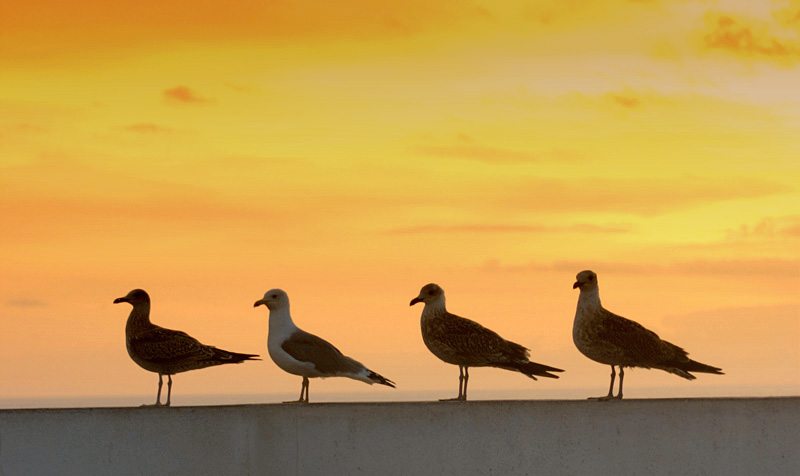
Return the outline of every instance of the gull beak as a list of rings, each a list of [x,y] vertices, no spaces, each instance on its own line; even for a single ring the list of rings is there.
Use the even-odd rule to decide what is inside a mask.
[[[266,305],[266,302],[262,299],[257,301],[256,301],[253,306],[253,307],[257,307],[261,305]]]
[[[411,300],[409,305],[412,306],[417,303],[422,302],[422,299],[419,297],[417,297]]]
[[[126,298],[125,297],[121,297],[116,299],[112,302],[115,304],[124,302],[128,302]]]
[[[581,284],[577,281],[573,284],[573,289],[578,288],[579,288]]]

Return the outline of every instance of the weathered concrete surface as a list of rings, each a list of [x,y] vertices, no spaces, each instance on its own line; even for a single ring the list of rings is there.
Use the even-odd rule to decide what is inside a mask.
[[[70,409],[56,410],[0,410],[0,476],[61,475],[357,475],[575,475],[580,474],[647,475],[800,475],[800,397],[787,398],[630,400],[618,402],[561,401],[491,401],[459,403],[428,402],[226,406],[214,407]]]

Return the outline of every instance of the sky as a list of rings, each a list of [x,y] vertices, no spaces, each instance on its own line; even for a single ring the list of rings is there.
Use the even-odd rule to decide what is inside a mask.
[[[471,371],[470,398],[583,398],[607,392],[609,369],[582,356],[572,344],[571,327],[579,291],[571,289],[578,271],[597,271],[604,307],[639,322],[727,375],[701,375],[692,382],[655,370],[626,371],[625,397],[800,395],[800,2],[607,0],[340,2],[252,1],[99,1],[5,1],[0,4],[0,357],[0,405],[35,405],[47,399],[83,406],[130,397],[133,404],[153,401],[158,377],[134,365],[125,351],[124,329],[130,306],[111,302],[136,287],[149,291],[153,322],[227,350],[261,354],[265,360],[177,374],[172,403],[229,401],[269,403],[298,397],[301,378],[278,370],[266,353],[268,312],[252,305],[271,287],[287,290],[295,322],[398,384],[396,390],[345,379],[312,380],[311,399],[397,400],[456,396],[458,369],[437,359],[424,347],[419,330],[420,305],[408,307],[423,285],[435,281],[446,291],[448,311],[468,317],[531,349],[531,360],[566,370],[559,380],[532,380],[497,368]]]

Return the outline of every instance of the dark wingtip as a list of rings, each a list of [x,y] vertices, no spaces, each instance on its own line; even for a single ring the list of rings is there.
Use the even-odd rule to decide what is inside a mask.
[[[232,352],[214,348],[216,354],[208,360],[216,361],[225,364],[233,363],[237,364],[245,361],[254,360],[262,360],[258,354],[247,354]]]
[[[550,372],[564,372],[564,370],[542,364],[540,364],[533,362],[529,362],[523,365],[519,370],[532,379],[537,380],[535,376],[558,379],[558,375],[551,374]]]
[[[388,386],[396,389],[395,383],[379,374],[375,373],[374,371],[370,371],[369,378],[376,383]]]
[[[720,375],[724,375],[721,368],[714,367],[709,365],[698,362],[694,360],[690,360],[688,365],[684,366],[686,367],[682,369],[688,372],[697,372],[713,374]]]
[[[535,377],[543,377],[557,379],[561,376],[552,374],[546,371],[544,372],[539,372],[535,374],[525,374],[529,377],[535,380],[539,380]]]

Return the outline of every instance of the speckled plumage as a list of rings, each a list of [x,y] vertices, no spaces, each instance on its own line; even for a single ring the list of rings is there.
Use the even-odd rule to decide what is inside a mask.
[[[421,319],[421,331],[424,343],[434,355],[447,363],[471,367],[488,366],[495,366],[499,363],[508,362],[515,362],[527,360],[529,352],[526,348],[518,344],[506,340],[495,332],[474,321],[452,314],[441,308],[437,309],[424,310]]]
[[[459,386],[459,394],[456,400],[467,400],[468,367],[495,367],[513,371],[518,371],[535,380],[537,376],[553,378],[559,377],[549,372],[559,372],[563,370],[529,361],[529,350],[523,346],[505,339],[493,331],[474,321],[450,313],[446,310],[444,292],[438,285],[432,283],[423,287],[418,297],[412,300],[410,306],[422,301],[425,305],[420,320],[422,337],[426,346],[433,354],[444,362],[459,366],[460,373]]]
[[[596,273],[586,270],[577,275],[573,288],[580,288],[580,293],[573,326],[573,341],[579,351],[589,358],[612,367],[611,382],[609,394],[601,399],[622,398],[623,367],[657,368],[690,380],[697,378],[689,372],[699,372],[722,374],[721,369],[691,360],[684,349],[662,339],[655,333],[635,322],[610,312],[603,308],[600,301]],[[614,365],[620,367],[620,383],[618,395],[614,397],[612,392],[615,375]]]
[[[168,396],[165,406],[169,406],[171,399],[171,376],[177,373],[230,363],[238,363],[248,360],[258,360],[256,354],[243,354],[222,350],[212,346],[204,345],[184,332],[161,327],[150,322],[150,297],[144,290],[134,289],[124,297],[116,299],[114,303],[129,302],[133,307],[126,325],[126,345],[130,358],[144,369],[159,374],[159,385],[156,406],[160,406],[160,396],[163,375],[168,375]]]

